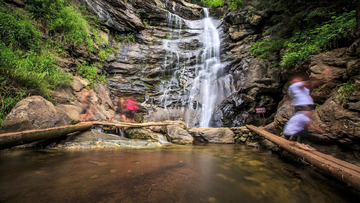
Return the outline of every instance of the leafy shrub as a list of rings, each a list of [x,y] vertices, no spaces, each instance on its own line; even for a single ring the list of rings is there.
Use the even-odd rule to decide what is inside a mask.
[[[348,82],[343,84],[342,85],[339,89],[338,91],[339,95],[338,95],[337,99],[339,99],[339,101],[343,104],[347,103],[349,98],[352,92],[353,94],[354,90],[354,88],[358,85],[353,83]]]
[[[337,42],[341,39],[351,37],[350,31],[355,27],[356,22],[355,15],[355,11],[350,11],[352,12],[342,14],[337,17],[333,16],[331,20],[324,23],[320,26],[315,27],[296,32],[292,37],[286,39],[276,36],[269,37],[259,42],[252,44],[250,50],[255,56],[259,56],[261,58],[267,58],[272,53],[280,51],[282,49],[287,49],[280,63],[284,67],[289,68],[297,65],[307,57],[313,54],[317,54],[324,50],[332,48],[337,46]]]
[[[228,3],[229,6],[228,10],[237,10],[241,8],[242,8],[243,4],[243,0],[201,0],[204,6],[211,7],[221,7]]]
[[[76,69],[77,73],[83,77],[83,78],[87,78],[90,82],[91,83],[93,84],[98,81],[106,82],[106,79],[104,75],[100,76],[99,74],[98,76],[96,65],[98,64],[89,65],[86,63],[82,63],[84,64],[79,64],[77,68]]]
[[[119,42],[129,42],[127,43],[131,42],[135,43],[136,42],[135,39],[134,35],[130,34],[125,35],[127,34],[118,35],[118,33],[115,37],[115,40]]]
[[[225,0],[201,0],[206,6],[213,7],[220,7],[224,6],[225,2]]]
[[[28,3],[27,10],[32,14],[35,19],[44,19],[46,23],[47,28],[50,34],[55,34],[59,33],[58,37],[62,37],[68,42],[73,42],[79,44],[86,42],[89,35],[89,25],[82,15],[80,9],[72,4],[68,4],[65,0],[27,0],[24,2]]]
[[[16,48],[20,48],[28,50],[32,49],[33,50],[39,51],[42,37],[41,35],[31,23],[28,19],[28,16],[25,15],[19,10],[15,13],[11,11],[11,8],[4,5],[0,5],[0,36],[1,42],[5,43],[7,47],[8,46]]]

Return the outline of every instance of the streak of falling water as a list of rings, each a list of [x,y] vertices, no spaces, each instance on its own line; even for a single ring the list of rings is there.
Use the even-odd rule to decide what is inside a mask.
[[[200,127],[209,127],[210,120],[212,116],[217,100],[223,96],[218,85],[218,74],[222,67],[220,60],[220,40],[219,33],[209,15],[208,9],[204,8],[205,19],[204,20],[204,28],[203,35],[204,51],[201,59],[202,65],[198,75],[195,79],[194,84],[190,92],[190,103],[195,102],[195,95],[199,95],[197,97],[202,106],[201,110]]]

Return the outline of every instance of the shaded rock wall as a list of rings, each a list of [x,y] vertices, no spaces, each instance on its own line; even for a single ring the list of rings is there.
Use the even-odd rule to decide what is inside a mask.
[[[285,75],[290,75],[298,73],[305,73],[308,77],[320,79],[326,82],[311,90],[311,96],[318,105],[312,118],[314,125],[323,129],[326,133],[321,133],[315,130],[310,130],[309,137],[311,144],[320,151],[354,163],[360,164],[360,138],[359,134],[360,126],[360,111],[359,107],[360,93],[360,61],[358,56],[351,56],[347,54],[347,48],[336,49],[324,54],[315,55],[308,58],[300,65],[294,69],[290,70],[285,70],[281,73]],[[266,130],[279,135],[282,133],[283,128],[286,123],[295,113],[287,97],[283,97],[285,98],[280,102],[273,122],[265,127]],[[325,71],[330,71],[331,75],[324,74]]]

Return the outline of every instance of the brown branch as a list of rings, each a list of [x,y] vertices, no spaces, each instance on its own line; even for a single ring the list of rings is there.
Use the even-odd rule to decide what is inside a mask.
[[[0,93],[0,95],[2,105],[2,109],[1,107],[0,111],[2,111],[4,107],[4,105],[3,99]]]
[[[151,184],[150,187],[148,191],[145,196],[146,198],[147,196],[151,190],[152,188]]]

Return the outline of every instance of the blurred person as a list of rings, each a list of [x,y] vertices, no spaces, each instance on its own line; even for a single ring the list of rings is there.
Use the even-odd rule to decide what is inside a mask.
[[[116,113],[109,118],[109,122],[111,122],[111,121],[115,115],[115,114],[119,114],[123,121],[126,122],[127,122],[127,119],[125,113],[126,115],[126,105],[125,101],[126,102],[124,98],[120,98],[119,101],[118,99],[114,108],[115,112]]]
[[[126,103],[126,108],[127,112],[126,116],[128,120],[128,122],[130,122],[134,123],[135,112],[137,109],[137,105],[135,100],[133,96],[129,96]]]
[[[318,83],[314,80],[311,80],[305,81],[305,78],[301,76],[296,76],[290,81],[290,85],[288,89],[288,93],[291,99],[292,104],[294,107],[296,112],[303,110],[304,108],[308,108],[311,110],[315,109],[315,105],[313,100],[311,96],[310,95],[310,87]]]
[[[90,105],[92,97],[92,95],[94,91],[93,89],[88,89],[90,90],[85,91],[82,96],[81,100],[82,108],[82,112],[80,114],[80,120],[81,122],[88,121],[88,115],[90,112]]]
[[[296,139],[300,138],[300,142],[294,142],[293,144],[298,147],[307,150],[315,150],[317,149],[313,148],[307,144],[307,141],[308,129],[313,129],[318,131],[322,133],[326,132],[320,128],[313,125],[311,121],[311,116],[313,115],[313,111],[308,107],[302,107],[304,108],[300,111],[296,112],[296,113],[286,124],[284,128],[284,132],[283,132],[286,138],[287,138],[291,141],[293,141],[293,139],[298,140]]]

